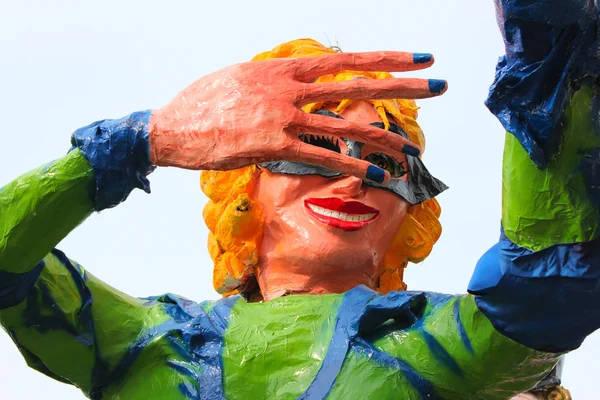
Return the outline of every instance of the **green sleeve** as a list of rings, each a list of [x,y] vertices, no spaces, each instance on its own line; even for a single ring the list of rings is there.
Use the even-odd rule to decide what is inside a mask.
[[[42,260],[43,268],[34,285],[28,291],[26,299],[17,305],[0,310],[0,323],[18,347],[29,366],[57,380],[77,386],[88,396],[102,391],[119,379],[117,370],[127,355],[135,351],[145,333],[168,318],[160,304],[133,298],[107,285],[88,273],[78,264],[68,259],[59,250],[54,250]]]
[[[0,189],[0,271],[15,274],[28,272],[32,269],[72,230],[93,212],[92,201],[94,186],[93,172],[88,162],[78,150],[74,150],[64,157],[45,166],[34,170],[21,176]]]
[[[594,111],[593,102],[594,90],[588,87],[583,87],[572,96],[563,114],[561,125],[561,144],[557,155],[549,161],[546,168],[538,169],[530,159],[516,138],[507,132],[503,164],[503,209],[502,222],[506,236],[517,245],[538,251],[556,244],[574,243],[591,241],[600,236],[600,212],[593,202],[587,190],[581,168],[582,159],[600,147],[600,137],[594,122],[597,116],[591,115]]]
[[[553,354],[536,351],[516,343],[497,332],[486,317],[478,310],[473,295],[455,296],[428,294],[428,303],[421,322],[403,330],[394,330],[373,342],[376,347],[408,364],[415,372],[431,383],[437,394],[443,398],[454,399],[492,399],[505,400],[516,394],[530,389],[550,372],[558,360],[559,354]]]
[[[0,324],[16,344],[30,366],[58,380],[78,386],[89,396],[105,387],[118,371],[119,362],[135,347],[140,335],[167,319],[162,307],[155,302],[146,302],[126,295],[112,288],[85,271],[79,264],[71,261],[61,252],[52,248],[92,212],[92,195],[94,188],[93,172],[88,162],[79,151],[75,150],[58,160],[22,176],[0,189]]]

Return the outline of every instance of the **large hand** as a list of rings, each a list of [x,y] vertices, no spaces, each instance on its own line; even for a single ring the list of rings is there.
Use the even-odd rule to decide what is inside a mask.
[[[414,99],[431,97],[442,94],[446,88],[445,81],[400,78],[379,80],[363,79],[332,83],[312,83],[320,76],[343,70],[372,71],[408,71],[426,68],[433,64],[433,56],[398,52],[374,52],[370,53],[341,53],[312,58],[280,59],[238,64],[221,70],[200,79],[181,92],[165,107],[153,111],[150,124],[151,158],[154,165],[198,169],[226,170],[268,161],[283,160],[306,162],[366,179],[374,177],[366,172],[372,164],[305,143],[298,139],[298,133],[305,132],[342,137],[374,145],[389,153],[400,152],[419,153],[417,146],[398,135],[370,126],[300,111],[301,106],[312,102],[347,99],[384,99],[397,98]],[[391,178],[385,170],[384,183]]]

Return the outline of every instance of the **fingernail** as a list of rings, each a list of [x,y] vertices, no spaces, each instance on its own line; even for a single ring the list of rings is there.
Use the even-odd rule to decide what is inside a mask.
[[[420,64],[427,63],[431,62],[432,58],[433,58],[431,54],[425,53],[414,53],[413,56],[413,62],[416,64]]]
[[[431,93],[436,94],[441,94],[444,90],[446,88],[447,82],[444,80],[430,79],[428,82],[429,89]]]
[[[385,179],[385,171],[382,169],[373,165],[369,165],[367,169],[366,178],[372,181],[379,183],[383,183]]]
[[[417,148],[413,146],[406,144],[405,144],[402,149],[402,152],[405,154],[417,157],[420,155],[420,150]]]

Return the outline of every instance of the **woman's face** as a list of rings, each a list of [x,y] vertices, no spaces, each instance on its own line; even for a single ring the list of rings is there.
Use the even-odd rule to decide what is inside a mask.
[[[342,293],[362,283],[374,289],[383,258],[406,215],[408,203],[392,192],[363,185],[361,180],[352,176],[329,178],[313,175],[306,176],[278,174],[263,169],[257,188],[256,199],[262,204],[265,215],[265,232],[259,252],[260,268],[257,275],[263,296],[268,300],[290,293]],[[355,102],[340,115],[345,119],[366,124],[380,121],[372,105],[367,102]],[[361,156],[385,168],[385,159],[366,144],[362,149]],[[395,159],[398,165],[407,166],[406,159]],[[341,153],[345,153],[345,144],[340,140]],[[408,179],[407,173],[397,179]]]

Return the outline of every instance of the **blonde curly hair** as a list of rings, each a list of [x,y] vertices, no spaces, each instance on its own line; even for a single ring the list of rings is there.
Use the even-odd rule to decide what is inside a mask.
[[[261,205],[251,198],[261,172],[255,165],[231,171],[202,171],[201,176],[201,189],[210,198],[203,211],[203,217],[210,231],[208,241],[209,252],[214,263],[213,284],[216,290],[224,296],[241,293],[250,299],[260,294],[255,277],[255,271],[259,267],[258,250],[261,244],[264,225]],[[418,263],[427,257],[442,233],[439,218],[442,209],[434,198],[419,204],[410,206],[407,214],[383,260],[379,273],[377,290],[383,293],[395,290],[406,290],[403,274],[408,262]],[[425,136],[416,121],[418,108],[412,99],[371,100],[386,130],[390,127],[390,116],[405,130],[411,140],[425,150]],[[329,48],[312,39],[298,39],[280,45],[271,50],[257,55],[251,61],[283,58],[313,57],[338,52],[339,49]],[[358,78],[381,79],[393,78],[392,74],[385,72],[342,71],[320,77],[317,82],[333,82]],[[351,99],[333,103],[312,103],[303,107],[303,111],[311,113],[327,106],[335,106],[338,114],[351,104]]]

